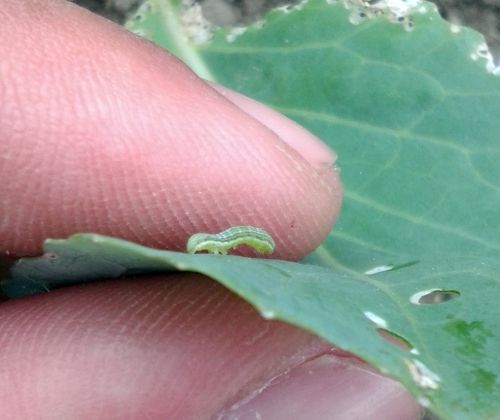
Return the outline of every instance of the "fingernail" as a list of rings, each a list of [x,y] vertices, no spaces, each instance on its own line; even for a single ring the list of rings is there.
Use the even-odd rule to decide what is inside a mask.
[[[322,355],[274,378],[246,398],[241,400],[219,415],[218,420],[253,420],[258,419],[287,420],[291,419],[340,420],[369,420],[382,418],[386,420],[415,419],[420,418],[421,410],[417,403],[404,389],[400,384],[370,369],[363,363],[351,358],[342,358],[332,355]]]
[[[260,103],[248,97],[224,87],[210,82],[212,87],[233,103],[243,111],[250,115],[275,133],[285,142],[305,158],[311,165],[320,170],[327,168],[333,168],[337,157],[335,153],[324,143],[318,138],[301,126],[283,115]]]

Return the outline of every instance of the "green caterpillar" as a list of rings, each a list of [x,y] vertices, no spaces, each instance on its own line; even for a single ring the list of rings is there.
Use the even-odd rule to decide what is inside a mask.
[[[190,237],[187,243],[187,252],[192,253],[196,253],[202,251],[206,251],[213,254],[227,254],[228,250],[236,247],[240,245],[246,245],[251,247],[256,251],[263,254],[269,254],[273,252],[275,247],[275,243],[271,236],[263,229],[250,226],[235,226],[216,234],[204,233],[196,233]]]

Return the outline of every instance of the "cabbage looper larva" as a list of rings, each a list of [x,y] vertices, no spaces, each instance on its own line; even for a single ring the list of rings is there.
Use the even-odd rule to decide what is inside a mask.
[[[194,253],[202,251],[206,251],[213,254],[227,254],[228,250],[236,247],[240,245],[246,245],[251,247],[259,253],[268,254],[273,252],[275,246],[275,242],[269,234],[265,230],[251,226],[235,226],[216,234],[202,233],[197,233],[191,236],[187,243],[187,252]]]

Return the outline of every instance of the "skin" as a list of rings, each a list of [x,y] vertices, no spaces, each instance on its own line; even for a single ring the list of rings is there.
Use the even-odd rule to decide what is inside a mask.
[[[74,5],[59,0],[4,0],[0,9],[0,174],[0,254],[4,256],[37,255],[44,237],[60,237],[87,230],[121,237],[152,246],[182,250],[190,234],[243,224],[265,226],[276,242],[276,257],[297,260],[324,240],[340,208],[342,189],[334,166],[335,156],[318,140],[295,124],[263,106],[226,89],[207,84],[169,54]],[[336,350],[305,331],[276,321],[265,321],[246,303],[206,277],[179,274],[94,283],[0,304],[0,396],[3,419],[210,419],[234,406],[238,415],[259,412],[273,419],[290,418],[291,407],[304,418],[361,418],[410,419],[419,417],[418,405],[396,384],[349,355]],[[247,399],[259,389],[258,398]]]

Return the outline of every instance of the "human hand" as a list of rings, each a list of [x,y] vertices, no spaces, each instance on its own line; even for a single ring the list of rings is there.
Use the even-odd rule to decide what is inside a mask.
[[[242,224],[265,227],[277,242],[275,257],[296,260],[313,250],[328,233],[340,208],[341,188],[334,166],[335,156],[311,134],[263,106],[226,89],[203,82],[178,61],[155,46],[71,4],[56,0],[4,0],[0,9],[0,180],[1,219],[0,224],[0,253],[12,255],[37,255],[44,237],[64,237],[77,232],[94,232],[121,237],[153,247],[182,250],[190,233]],[[126,419],[213,419],[225,411],[226,418],[256,418],[255,411],[265,419],[417,418],[419,407],[396,383],[373,372],[370,368],[303,330],[282,323],[264,320],[247,304],[208,278],[190,274],[152,276],[67,288],[44,295],[3,303],[0,308],[0,391],[2,419]]]

